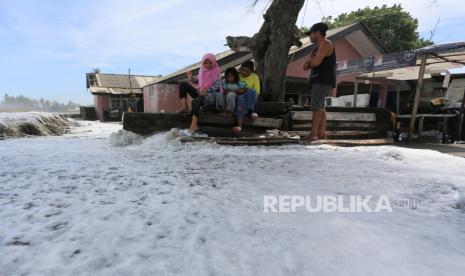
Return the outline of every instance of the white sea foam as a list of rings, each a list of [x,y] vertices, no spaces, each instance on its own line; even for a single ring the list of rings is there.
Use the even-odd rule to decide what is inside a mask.
[[[60,135],[68,132],[71,124],[66,118],[58,114],[38,112],[29,112],[25,113],[0,113],[0,138],[20,137],[29,136],[37,136]]]

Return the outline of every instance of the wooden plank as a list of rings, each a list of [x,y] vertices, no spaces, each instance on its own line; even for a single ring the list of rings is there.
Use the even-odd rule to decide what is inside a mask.
[[[205,142],[216,143],[222,145],[248,146],[271,145],[297,144],[301,141],[297,139],[279,138],[262,138],[258,137],[242,138],[236,138],[228,137],[230,138],[210,137],[184,137],[179,140],[183,143],[198,142]]]
[[[376,123],[366,122],[339,122],[331,121],[327,123],[328,128],[357,128],[372,129],[376,129],[377,125]],[[305,123],[293,124],[293,130],[306,129],[311,129],[312,127],[312,122],[307,122]]]
[[[347,140],[320,140],[312,142],[310,140],[278,138],[229,138],[207,137],[184,137],[180,139],[182,143],[200,142],[204,142],[215,143],[223,145],[246,146],[274,145],[294,144],[311,145],[330,145],[343,147],[364,146],[369,146],[388,145],[394,143],[392,139],[369,139]]]
[[[373,146],[390,145],[394,144],[394,142],[392,138],[387,138],[383,139],[371,139],[349,140],[320,140],[312,142],[308,140],[306,141],[302,141],[303,144],[318,145],[330,145],[342,147],[368,146]]]
[[[281,128],[283,124],[284,120],[282,119],[268,118],[260,117],[255,120],[251,120],[248,118],[244,119],[243,125],[246,126],[260,127],[274,129]],[[234,122],[232,117],[224,117],[218,114],[210,113],[201,113],[199,117],[199,124],[203,124],[224,125],[233,126]]]
[[[423,117],[428,118],[450,118],[458,116],[457,114],[417,114],[416,117],[417,118]],[[411,115],[400,115],[396,117],[399,119],[410,119],[411,117]]]
[[[379,135],[379,133],[374,131],[326,131],[326,136],[330,137],[345,136],[345,137],[350,136],[355,136],[374,135]],[[284,131],[287,133],[292,136],[298,136],[305,137],[310,136],[311,131]]]
[[[376,121],[376,114],[374,113],[362,113],[340,112],[327,112],[327,120],[330,121],[366,121],[371,122]],[[309,111],[293,111],[292,114],[292,120],[312,120],[313,114],[313,112]]]

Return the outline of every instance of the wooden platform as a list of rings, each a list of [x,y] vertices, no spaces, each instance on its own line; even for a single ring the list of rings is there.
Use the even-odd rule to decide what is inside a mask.
[[[392,139],[375,139],[353,140],[320,140],[313,142],[307,139],[295,139],[279,137],[265,138],[256,137],[242,138],[232,138],[210,137],[185,137],[180,139],[182,143],[203,142],[214,143],[222,145],[247,146],[271,146],[295,144],[306,145],[330,145],[343,147],[366,146],[372,146],[389,145],[394,143]]]
[[[392,128],[390,112],[386,109],[368,108],[333,108],[327,108],[327,127],[328,131],[326,134],[328,138],[345,139],[374,139],[386,137],[388,130]],[[302,136],[309,136],[312,126],[313,112],[306,110],[290,111],[288,122],[289,130]]]
[[[165,113],[125,113],[123,117],[123,129],[142,135],[149,135],[157,132],[170,130],[173,128],[179,128],[181,129],[188,128],[191,121],[191,114]],[[199,119],[199,123],[202,129],[211,136],[232,136],[231,128],[234,125],[233,118],[226,118],[218,114],[210,113],[202,113]],[[253,121],[248,119],[244,119],[243,128],[243,133],[240,135],[253,136],[263,133],[268,129],[280,129],[283,127],[284,119],[280,118],[268,118],[260,117]]]
[[[333,108],[328,108],[327,137],[331,139],[376,139],[386,137],[388,131],[391,125],[390,114],[389,110],[374,108]],[[275,103],[268,106],[268,109],[278,106],[268,115],[261,113],[259,118],[253,121],[248,119],[244,120],[243,127],[240,137],[256,137],[265,134],[267,130],[277,129],[294,133],[290,136],[300,136],[304,138],[309,137],[312,125],[313,113],[310,111],[302,109],[296,110],[290,109],[286,111],[286,105],[277,105]],[[167,131],[173,128],[183,129],[188,128],[191,120],[191,114],[163,113],[125,113],[123,116],[123,129],[136,133],[140,135],[150,135],[157,132]],[[233,119],[223,117],[218,114],[202,112],[199,118],[199,123],[201,130],[205,132],[211,137],[234,137],[239,138],[239,136],[233,134],[231,130],[234,124]]]

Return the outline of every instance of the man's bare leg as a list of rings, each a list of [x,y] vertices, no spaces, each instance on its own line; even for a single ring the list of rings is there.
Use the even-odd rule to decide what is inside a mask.
[[[324,109],[321,111],[322,117],[320,124],[318,135],[319,139],[326,139],[326,132],[327,118],[327,114],[325,110]]]
[[[311,140],[315,140],[319,139],[318,134],[319,136],[319,130],[321,123],[322,118],[322,114],[321,111],[313,111],[312,127],[311,136]]]

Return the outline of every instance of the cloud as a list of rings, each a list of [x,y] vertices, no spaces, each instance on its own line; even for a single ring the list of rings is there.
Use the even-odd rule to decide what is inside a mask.
[[[51,91],[50,84],[66,88],[67,93],[57,88],[55,93],[61,97],[74,96],[77,90],[88,96],[83,90],[82,80],[84,73],[94,67],[99,67],[105,72],[124,73],[130,67],[138,74],[165,74],[196,61],[206,52],[218,52],[226,50],[225,37],[229,35],[251,35],[259,30],[262,23],[262,13],[269,0],[263,0],[250,12],[249,7],[253,0],[222,1],[218,0],[130,0],[71,0],[67,1],[45,0],[40,1],[26,0],[0,0],[0,60],[5,69],[0,69],[0,75],[10,78],[5,88],[13,91],[21,88],[22,91]],[[442,43],[465,39],[461,29],[464,23],[465,6],[462,0],[319,0],[320,6],[313,0],[308,0],[307,12],[302,12],[297,24],[308,26],[321,20],[323,16],[333,16],[368,6],[400,3],[415,17],[419,18],[421,34],[429,37],[429,31],[433,29],[440,15],[441,20],[434,38],[436,42]],[[28,77],[34,85],[29,86],[22,79]]]
[[[45,1],[37,14],[37,4],[29,8],[24,1],[8,7],[9,27],[20,37],[22,54],[19,58],[29,62],[46,60],[76,66],[89,67],[93,64],[101,64],[110,69],[124,63],[140,63],[146,60],[157,63],[153,67],[165,74],[172,69],[193,62],[205,52],[218,52],[224,50],[225,37],[229,35],[251,35],[259,29],[262,23],[261,14],[268,1],[262,0],[256,8],[249,14],[248,9],[252,1],[224,1],[204,0],[200,1],[178,0],[163,1],[145,0],[124,1],[120,0],[93,1],[85,0],[62,6],[59,11],[52,4],[56,1]],[[454,16],[459,18],[465,11],[465,5],[461,5],[462,0],[360,0],[356,2],[339,0],[319,0],[320,5],[315,1],[309,0],[307,11],[301,13],[298,23],[308,26],[326,16],[333,16],[367,6],[402,3],[407,10],[420,19],[420,31],[427,36],[434,27],[440,14],[444,14],[435,38],[446,40],[450,35],[444,35],[442,26],[451,26],[450,22],[455,22]],[[5,55],[7,61],[13,57]]]
[[[203,6],[199,5],[199,1],[180,0],[160,3],[152,1],[139,0],[135,2],[119,1],[112,1],[103,17],[100,11],[107,5],[101,4],[98,9],[94,9],[86,16],[90,20],[79,26],[74,26],[61,30],[63,38],[70,41],[74,52],[84,57],[84,61],[95,58],[98,62],[107,63],[120,59],[138,59],[143,58],[156,59],[171,67],[179,64],[170,62],[180,59],[191,59],[194,55],[197,59],[206,51],[214,52],[224,50],[225,36],[237,33],[252,35],[261,24],[260,15],[246,15],[246,7],[239,5],[225,5],[216,1],[203,1],[210,5]]]

